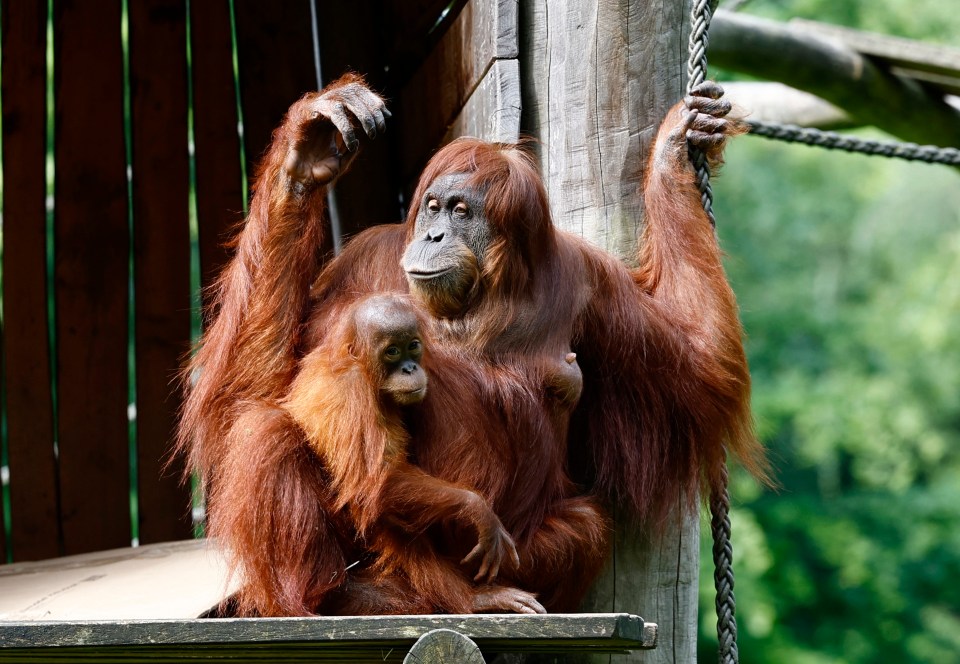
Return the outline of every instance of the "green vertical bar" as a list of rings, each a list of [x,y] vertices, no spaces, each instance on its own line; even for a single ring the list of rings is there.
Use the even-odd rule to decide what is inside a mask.
[[[132,136],[131,113],[129,25],[128,0],[121,0],[121,36],[123,67],[123,107],[125,150],[127,173],[127,192],[129,241],[128,252],[129,270],[128,293],[129,302],[128,313],[128,446],[130,497],[129,509],[130,513],[132,545],[136,546],[139,541],[138,462],[137,447],[137,419],[136,414],[137,398],[136,387],[135,308],[136,304],[135,297],[134,225],[132,179]]]

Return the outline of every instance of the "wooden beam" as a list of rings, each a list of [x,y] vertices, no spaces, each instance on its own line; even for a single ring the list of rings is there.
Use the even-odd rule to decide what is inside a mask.
[[[444,136],[443,143],[447,143],[457,137],[466,136],[478,137],[488,141],[505,142],[516,142],[520,134],[521,94],[519,64],[517,60],[499,60],[495,61]]]
[[[871,60],[841,43],[789,25],[745,15],[719,10],[712,22],[708,55],[712,64],[782,83],[809,92],[838,106],[859,122],[872,125],[908,141],[943,146],[960,146],[960,112],[935,95],[931,95],[919,82],[882,69]]]
[[[893,66],[890,71],[896,75],[901,77],[913,79],[929,88],[931,87],[936,88],[946,95],[960,95],[960,77],[942,75],[926,71],[895,66]]]
[[[643,220],[643,202],[640,192],[650,144],[665,112],[684,95],[689,27],[689,3],[634,0],[533,0],[522,3],[521,79],[523,84],[522,129],[540,140],[539,156],[556,225],[581,236],[629,262],[637,262],[638,233]],[[652,540],[622,517],[618,522],[607,568],[580,609],[587,611],[611,611],[643,614],[659,625],[660,641],[655,652],[630,654],[617,662],[671,663],[696,661],[699,554],[699,523],[697,519],[678,520],[662,539]],[[608,663],[610,659],[597,657],[586,661]]]
[[[800,19],[791,19],[787,25],[792,28],[813,33],[826,38],[833,39],[862,54],[876,58],[905,69],[932,73],[960,80],[960,48],[953,47],[858,30],[841,26]]]
[[[57,432],[64,553],[78,553],[129,545],[131,540],[128,399],[129,257],[128,190],[123,101],[124,78],[120,0],[93,2],[54,3],[56,128],[55,147],[55,266],[58,420]]]
[[[132,167],[135,329],[139,543],[163,542],[191,537],[190,490],[182,481],[184,463],[182,457],[167,465],[182,397],[176,379],[182,358],[190,348],[191,322],[189,204],[189,174],[187,120],[186,0],[139,0],[129,5]]]
[[[661,3],[566,0],[548,3],[542,0],[525,3],[525,43],[523,47],[523,130],[539,138],[545,182],[558,226],[588,238],[605,249],[630,261],[636,261],[638,232],[643,219],[643,203],[639,193],[648,147],[665,111],[682,96],[687,52],[685,3],[665,2]]]
[[[891,72],[901,77],[914,79],[930,87],[938,88],[948,94],[960,94],[960,49],[953,47],[858,30],[845,27],[801,19],[791,19],[789,27],[809,32],[828,39],[833,39],[889,68]]]
[[[723,83],[727,98],[735,105],[736,111],[751,120],[780,123],[829,130],[858,126],[844,111],[812,94],[775,82],[736,81]]]
[[[450,663],[471,664],[484,664],[484,659],[482,653],[474,642],[458,632],[447,629],[436,629],[428,632],[419,638],[403,660],[403,664],[446,664]]]

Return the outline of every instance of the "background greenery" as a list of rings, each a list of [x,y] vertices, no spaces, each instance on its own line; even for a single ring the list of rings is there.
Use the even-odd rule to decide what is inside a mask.
[[[754,381],[754,408],[760,433],[777,469],[779,490],[763,490],[744,476],[734,477],[732,511],[741,662],[960,662],[960,182],[960,170],[835,152],[747,137],[733,142],[724,173],[714,183],[719,233],[728,258],[727,268],[741,305]],[[800,17],[960,47],[960,6],[936,0],[753,0],[740,10],[778,20]],[[701,662],[716,662],[710,541],[705,536],[701,580]]]

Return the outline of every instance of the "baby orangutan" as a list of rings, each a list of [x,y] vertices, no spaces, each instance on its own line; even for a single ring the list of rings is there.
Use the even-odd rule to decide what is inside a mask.
[[[515,570],[521,563],[513,540],[487,502],[475,490],[430,476],[409,461],[410,436],[404,421],[404,409],[424,401],[428,391],[428,378],[423,366],[425,321],[408,299],[397,295],[373,295],[351,305],[340,318],[340,326],[325,343],[304,358],[301,369],[283,406],[303,432],[329,477],[332,513],[346,512],[372,561],[350,574],[343,587],[331,597],[336,613],[382,613],[392,601],[392,611],[431,610],[471,596],[470,606],[450,606],[449,609],[544,611],[531,594],[491,585],[504,565]],[[479,565],[472,580],[486,585],[475,587],[459,567],[431,545],[428,530],[451,522],[476,529],[478,544],[460,561],[461,565]],[[392,586],[389,599],[374,590],[385,585]],[[451,583],[460,592],[451,594]]]

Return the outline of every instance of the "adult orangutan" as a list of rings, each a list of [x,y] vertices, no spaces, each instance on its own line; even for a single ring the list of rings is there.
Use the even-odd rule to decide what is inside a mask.
[[[520,147],[466,139],[447,144],[427,165],[412,200],[406,224],[374,227],[356,236],[336,259],[321,267],[318,256],[326,190],[357,153],[356,127],[372,137],[384,129],[384,103],[355,76],[346,76],[319,93],[307,95],[291,107],[259,170],[249,215],[234,257],[217,285],[218,310],[188,371],[198,377],[185,403],[180,442],[212,490],[207,513],[214,531],[251,543],[237,559],[250,596],[275,598],[249,610],[272,614],[339,611],[342,596],[362,597],[362,605],[420,612],[450,610],[430,597],[410,597],[411,586],[391,574],[376,575],[363,562],[347,571],[356,544],[330,508],[330,487],[322,460],[261,409],[279,407],[307,367],[301,360],[323,344],[358,298],[375,293],[409,293],[425,315],[433,339],[430,407],[414,408],[408,423],[412,458],[425,475],[476,491],[487,500],[517,545],[520,567],[502,570],[494,584],[472,582],[473,571],[458,563],[475,541],[452,528],[431,531],[430,550],[451,563],[437,582],[460,610],[525,610],[507,598],[532,592],[546,610],[572,609],[602,565],[609,532],[595,496],[627,506],[637,518],[659,526],[678,504],[696,506],[698,490],[719,483],[726,447],[760,473],[763,459],[753,436],[749,411],[749,380],[734,297],[725,279],[714,234],[703,211],[687,156],[688,142],[702,147],[713,164],[719,163],[726,137],[737,130],[718,85],[707,83],[670,111],[657,134],[644,187],[646,220],[637,270],[579,238],[554,229],[541,179],[530,155]],[[568,453],[589,461],[590,496],[572,482],[567,473]],[[251,528],[242,511],[257,510],[271,528]],[[361,424],[363,414],[337,423],[345,428]],[[237,445],[236,426],[243,426],[248,443]],[[257,500],[235,501],[223,496],[245,493]]]

